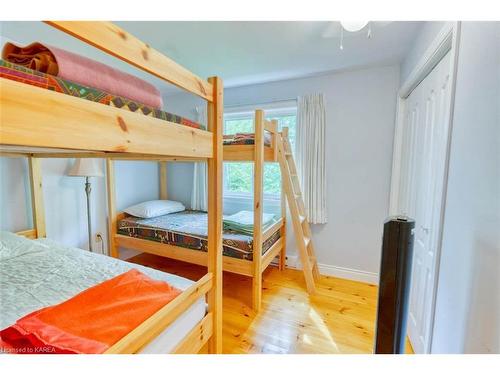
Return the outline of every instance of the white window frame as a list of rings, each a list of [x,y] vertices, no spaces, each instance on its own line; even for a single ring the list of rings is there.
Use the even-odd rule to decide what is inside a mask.
[[[269,117],[278,116],[297,115],[297,104],[295,99],[290,101],[282,102],[278,102],[270,104],[246,106],[242,106],[225,108],[224,117],[224,133],[225,131],[225,120],[237,119],[254,118],[255,109],[264,109],[266,118]],[[228,190],[227,185],[227,179],[223,177],[223,193],[224,199],[229,198],[227,199],[242,201],[248,201],[253,200],[253,190],[254,186],[252,173],[252,188],[249,193],[243,192],[233,192]],[[265,193],[264,191],[263,196],[266,201],[271,201],[274,203],[278,203],[281,198],[279,193]],[[224,163],[224,176],[227,176],[227,163]]]

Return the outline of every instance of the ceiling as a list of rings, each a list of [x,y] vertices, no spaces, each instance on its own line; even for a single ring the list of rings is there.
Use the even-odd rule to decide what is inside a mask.
[[[128,21],[117,24],[155,48],[202,77],[218,75],[224,79],[225,87],[231,87],[321,74],[327,72],[399,63],[409,50],[421,26],[421,22],[372,22],[372,38],[368,39],[365,30],[355,33],[344,32],[344,49],[340,51],[340,23],[328,22],[210,22]],[[39,22],[0,22],[0,33],[4,38],[26,43],[36,40],[44,41],[90,57],[147,79],[156,85],[167,94],[175,92],[171,85],[167,85],[158,79],[136,69]],[[332,37],[326,38],[324,34],[327,29]]]

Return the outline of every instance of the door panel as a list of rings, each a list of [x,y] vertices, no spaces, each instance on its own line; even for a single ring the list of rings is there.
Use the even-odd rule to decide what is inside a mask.
[[[415,219],[416,223],[415,229],[414,252],[408,326],[408,333],[416,354],[429,352],[432,316],[434,305],[436,265],[436,250],[438,245],[445,166],[449,106],[450,102],[450,53],[448,53],[420,84],[414,90],[406,100],[403,134],[403,148],[400,190],[399,212]]]

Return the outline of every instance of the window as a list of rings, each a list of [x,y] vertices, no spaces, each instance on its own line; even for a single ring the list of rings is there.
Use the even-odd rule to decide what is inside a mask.
[[[243,162],[226,162],[224,165],[224,195],[228,197],[246,197],[250,198],[253,193],[253,163]],[[243,112],[226,113],[224,117],[224,134],[234,134],[239,132],[248,133],[254,133],[254,115],[253,111],[247,111]],[[288,126],[290,141],[293,149],[295,149],[296,119],[296,107],[287,107],[289,108],[269,109],[265,111],[267,120],[278,120],[278,130]],[[264,196],[268,199],[278,199],[281,191],[281,179],[279,165],[276,163],[265,163],[264,170]]]

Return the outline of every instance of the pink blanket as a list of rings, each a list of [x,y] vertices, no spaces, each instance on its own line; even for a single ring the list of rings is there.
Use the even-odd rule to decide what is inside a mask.
[[[140,103],[159,109],[163,106],[161,95],[158,89],[149,83],[132,75],[125,73],[93,60],[61,49],[36,42],[24,47],[17,46],[9,42],[4,45],[2,53],[2,59],[35,70],[60,77],[60,78],[87,86],[93,87],[117,96],[121,96]]]

